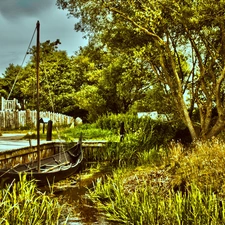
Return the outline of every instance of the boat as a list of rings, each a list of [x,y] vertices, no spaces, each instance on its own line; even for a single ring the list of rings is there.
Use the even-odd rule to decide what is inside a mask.
[[[39,35],[40,24],[38,20],[36,25],[37,35],[37,52],[36,56],[37,60],[36,66],[37,76],[37,109],[36,107],[37,113],[37,160],[33,162],[27,163],[25,164],[15,165],[10,168],[0,169],[0,184],[10,183],[20,180],[22,175],[26,175],[27,180],[33,179],[37,181],[37,186],[43,186],[51,184],[57,182],[66,178],[72,175],[77,172],[80,168],[83,159],[82,146],[82,133],[78,142],[71,148],[67,150],[58,153],[41,159],[40,148],[40,133],[39,98],[39,60],[40,42],[39,38],[40,34]]]
[[[52,184],[65,179],[76,173],[80,170],[83,158],[82,147],[82,143],[81,138],[76,145],[69,149],[42,159],[41,164],[40,171],[38,171],[38,161],[33,162],[25,164],[18,165],[8,169],[0,169],[0,177],[1,183],[8,184],[19,181],[24,174],[27,180],[31,180],[33,179],[37,182],[37,186],[44,186]]]

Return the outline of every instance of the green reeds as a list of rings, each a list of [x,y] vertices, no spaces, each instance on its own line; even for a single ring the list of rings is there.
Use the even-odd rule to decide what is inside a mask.
[[[59,224],[59,221],[63,207],[63,206],[59,204],[56,198],[52,198],[45,194],[37,191],[36,185],[34,181],[27,181],[26,176],[22,176],[20,182],[13,183],[5,188],[0,190],[0,224],[11,225],[15,224],[18,225],[22,225],[26,224],[31,225],[37,224],[54,225]]]
[[[81,132],[83,135],[83,139],[93,139],[97,140],[102,139],[108,139],[108,137],[111,137],[115,134],[110,130],[106,130],[108,129],[103,130],[95,125],[96,124],[85,124],[77,126],[74,128],[69,128],[63,131],[61,137],[61,138],[66,140],[69,141],[75,141],[73,140],[79,138]]]
[[[97,204],[99,208],[105,211],[109,219],[122,222],[126,224],[143,225],[150,224],[154,225],[155,224],[159,225],[164,224],[185,224],[183,225],[192,224],[225,224],[225,202],[209,189],[205,192],[200,191],[193,183],[188,191],[184,192],[169,190],[166,193],[162,191],[160,186],[156,187],[152,185],[150,180],[149,182],[141,180],[132,185],[131,181],[127,181],[123,174],[125,173],[120,170],[114,173],[112,178],[109,177],[108,180],[103,183],[100,178],[96,183],[93,191],[90,191],[88,196]]]

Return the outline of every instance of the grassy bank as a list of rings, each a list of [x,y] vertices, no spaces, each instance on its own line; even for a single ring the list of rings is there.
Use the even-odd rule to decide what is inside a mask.
[[[75,141],[79,139],[81,132],[83,135],[83,139],[86,140],[86,139],[91,140],[89,139],[100,140],[98,139],[105,140],[115,138],[119,140],[119,135],[112,131],[113,130],[102,129],[98,127],[97,128],[95,124],[82,124],[84,125],[79,125],[72,128],[66,127],[61,127],[58,129],[57,127],[53,127],[52,134],[52,140],[56,139],[59,140],[65,140],[69,142]],[[13,131],[16,133],[24,133],[24,137],[21,138],[24,139],[36,139],[36,130],[28,130],[26,131]],[[45,132],[44,135],[41,129],[40,134],[40,138],[42,139],[46,139],[47,132],[45,128]],[[6,133],[8,132],[3,132]]]
[[[167,151],[159,150],[156,160],[146,160],[146,155],[149,156],[151,151],[142,151],[139,156],[136,166],[127,162],[126,166],[117,168],[112,175],[103,180],[99,178],[93,189],[89,191],[88,197],[95,203],[98,208],[104,211],[110,220],[114,220],[122,222],[126,224],[214,224],[225,224],[225,147],[225,142],[215,139],[205,142],[197,142],[188,148],[184,148],[181,144],[172,143]]]

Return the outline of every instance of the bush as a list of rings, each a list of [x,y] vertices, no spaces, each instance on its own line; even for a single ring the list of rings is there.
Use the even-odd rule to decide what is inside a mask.
[[[120,123],[124,122],[125,126],[126,136],[129,136],[130,140],[139,142],[139,148],[147,149],[151,149],[157,146],[158,147],[164,145],[166,145],[169,140],[171,140],[174,135],[174,130],[171,124],[157,120],[153,120],[149,117],[138,118],[137,115],[129,114],[121,114],[117,115],[112,114],[103,116],[96,121],[96,126],[102,129],[112,130],[119,135]]]

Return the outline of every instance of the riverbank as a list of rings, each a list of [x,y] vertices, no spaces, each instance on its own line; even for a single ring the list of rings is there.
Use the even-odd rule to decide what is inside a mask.
[[[173,143],[168,152],[162,149],[158,151],[158,156],[154,163],[153,159],[150,164],[146,162],[136,166],[132,165],[127,165],[123,167],[119,167],[106,179],[99,179],[96,183],[93,191],[89,191],[89,197],[98,209],[103,211],[110,220],[128,224],[138,224],[142,225],[151,224],[221,224],[225,224],[225,183],[224,179],[225,169],[225,143],[217,139],[213,139],[205,142],[197,142],[188,148],[184,148],[180,143]],[[151,150],[140,153],[146,158],[147,154],[152,155]]]

